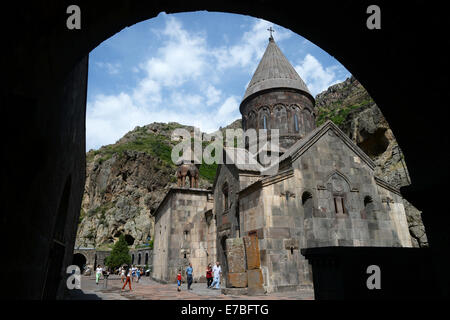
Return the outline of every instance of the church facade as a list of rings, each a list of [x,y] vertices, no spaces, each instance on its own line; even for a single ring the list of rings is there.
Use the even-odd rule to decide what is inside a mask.
[[[154,261],[154,279],[172,279],[174,270],[190,260],[196,261],[199,281],[207,264],[219,260],[223,267],[224,283],[227,288],[241,288],[250,294],[312,288],[312,275],[310,266],[300,250],[306,248],[335,246],[412,247],[405,211],[399,190],[374,175],[374,162],[334,124],[330,120],[319,127],[315,125],[314,99],[304,82],[280,50],[271,36],[268,46],[248,86],[240,107],[244,130],[279,129],[279,147],[271,152],[280,155],[276,172],[271,171],[259,164],[249,164],[239,160],[251,155],[247,144],[245,149],[233,148],[224,148],[223,156],[226,161],[218,166],[212,192],[198,189],[174,189],[170,191],[171,204],[165,199],[156,213]],[[204,193],[204,202],[195,211],[196,218],[182,217],[173,219],[173,209],[184,213],[188,203],[176,200],[182,193]],[[188,225],[196,231],[196,238],[188,239],[182,225]],[[192,247],[188,252],[194,256],[186,256],[183,245]],[[167,240],[162,240],[163,234],[158,228],[169,230],[163,235]],[[164,277],[163,267],[172,275]],[[161,248],[166,251],[157,254]]]

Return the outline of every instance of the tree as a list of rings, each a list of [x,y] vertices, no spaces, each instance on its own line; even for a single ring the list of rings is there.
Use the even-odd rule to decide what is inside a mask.
[[[129,253],[129,250],[128,245],[123,234],[121,235],[120,235],[118,240],[114,245],[110,255],[106,258],[105,264],[109,267],[113,269],[117,268],[124,264],[131,264],[131,257]]]

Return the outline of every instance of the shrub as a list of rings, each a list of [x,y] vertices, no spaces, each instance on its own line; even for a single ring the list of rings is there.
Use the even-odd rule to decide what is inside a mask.
[[[126,241],[125,240],[125,236],[122,234],[114,245],[112,249],[111,253],[106,259],[105,264],[109,267],[113,269],[117,268],[124,264],[131,264],[131,257],[129,253],[129,249]]]

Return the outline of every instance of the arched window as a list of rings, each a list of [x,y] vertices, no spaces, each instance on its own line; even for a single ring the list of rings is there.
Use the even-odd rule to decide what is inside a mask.
[[[373,200],[371,196],[365,196],[364,201],[364,207],[363,214],[363,218],[370,217],[373,215],[374,209],[374,205]]]
[[[223,207],[224,211],[225,211],[229,209],[229,188],[227,183],[224,183],[223,188],[222,186],[223,200]]]
[[[270,124],[270,110],[266,107],[262,107],[259,111],[259,125],[258,129],[263,129],[267,130],[270,129],[271,125]]]
[[[346,212],[345,206],[344,203],[344,197],[341,195],[334,195],[333,200],[334,198],[334,202],[335,212],[337,214],[345,214]]]
[[[313,128],[311,112],[307,109],[305,107],[302,112],[303,118],[304,130],[304,134],[306,134],[310,132]]]
[[[304,217],[307,218],[311,218],[313,215],[313,199],[311,193],[307,191],[305,191],[302,195],[302,203],[304,210]]]
[[[280,105],[274,108],[274,123],[275,123],[274,127],[275,129],[279,129],[279,133],[281,134],[285,134],[288,132],[288,128],[287,113],[286,108],[282,105]]]
[[[132,259],[131,264],[134,264],[134,261],[135,257],[133,253],[132,255]]]
[[[149,258],[148,253],[145,253],[145,265],[148,265],[148,260]]]
[[[141,255],[139,252],[138,257],[138,265],[142,264],[141,263]]]
[[[256,115],[253,111],[248,114],[248,119],[246,121],[246,131],[248,128],[252,128],[256,129],[256,123],[255,118],[256,120]]]
[[[348,194],[350,190],[350,187],[347,179],[341,173],[335,172],[329,177],[327,185],[329,186],[328,189],[332,191],[332,205],[336,214],[347,214],[348,210],[346,206],[346,194]]]
[[[299,125],[298,120],[298,116],[295,112],[294,117],[294,126],[295,132],[299,132]]]

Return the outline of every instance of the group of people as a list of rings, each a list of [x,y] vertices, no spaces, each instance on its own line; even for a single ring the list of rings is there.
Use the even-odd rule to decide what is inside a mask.
[[[128,275],[128,271],[131,272],[130,277],[132,282],[137,281],[135,282],[139,282],[140,279],[144,272],[143,268],[139,268],[134,265],[131,268],[123,266],[119,268],[118,273],[121,277],[122,283],[126,280],[126,276]]]
[[[213,268],[211,264],[208,264],[206,270],[207,288],[211,288],[220,289],[220,281],[222,270],[219,262],[217,261]],[[191,286],[193,281],[193,268],[190,262],[189,265],[186,269],[187,290],[192,290]],[[182,275],[182,271],[180,268],[177,277],[177,290],[181,292],[181,284],[183,279]]]
[[[122,286],[122,291],[123,291],[128,283],[129,286],[129,291],[132,291],[131,284],[131,282],[135,282],[138,283],[141,277],[144,272],[143,268],[139,268],[134,265],[132,267],[126,266],[127,267],[124,266],[119,268],[119,273],[121,276],[122,283],[124,283],[123,288]]]
[[[107,279],[110,273],[108,268],[104,267],[103,267],[100,265],[98,265],[96,269],[96,284],[98,285],[101,277],[103,274],[104,279]]]

